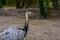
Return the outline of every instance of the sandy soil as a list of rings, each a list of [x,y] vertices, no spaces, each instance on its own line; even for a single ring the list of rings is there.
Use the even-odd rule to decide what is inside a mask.
[[[30,19],[29,22],[29,28],[27,36],[24,40],[60,40],[60,19],[58,18],[50,18],[48,19],[43,20],[39,19]],[[0,32],[1,32],[9,27],[14,26],[21,27],[21,29],[24,25],[24,21],[26,20],[20,18],[20,17],[6,16],[0,16]]]

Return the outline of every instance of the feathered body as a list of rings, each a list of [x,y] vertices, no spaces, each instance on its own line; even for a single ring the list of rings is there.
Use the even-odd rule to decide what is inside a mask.
[[[28,13],[32,13],[30,12],[26,12],[25,16],[26,14],[25,26],[22,28],[15,27],[11,27],[3,31],[0,35],[0,39],[3,40],[23,40],[23,38],[27,35],[28,29],[28,23],[29,25],[28,17]]]
[[[17,28],[18,27],[11,27],[9,28],[3,32],[1,36],[1,40],[22,40],[24,37],[25,33],[26,32],[22,30]]]

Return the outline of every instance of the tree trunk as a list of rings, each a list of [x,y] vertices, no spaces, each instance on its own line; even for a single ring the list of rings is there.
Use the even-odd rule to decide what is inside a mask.
[[[45,4],[44,2],[45,6],[45,11],[47,14],[48,17],[49,13],[49,0],[45,0]]]
[[[16,2],[16,8],[20,8],[19,0],[14,1]]]
[[[16,0],[16,8],[21,8],[22,9],[24,5],[24,0]]]
[[[58,0],[52,0],[53,9],[57,10],[58,8]]]
[[[6,0],[2,0],[2,5],[6,5]]]
[[[3,7],[2,2],[2,0],[0,0],[0,9]]]
[[[28,8],[31,4],[32,0],[24,0],[24,4],[25,8]]]
[[[45,20],[47,17],[47,12],[46,14],[45,9],[43,4],[43,0],[38,0],[39,2],[40,11],[41,13],[40,12],[41,18],[42,16]]]

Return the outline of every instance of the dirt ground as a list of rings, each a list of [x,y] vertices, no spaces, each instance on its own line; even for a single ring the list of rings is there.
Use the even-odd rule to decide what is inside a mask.
[[[60,18],[58,17],[49,18],[49,19],[29,19],[29,30],[28,30],[28,33],[24,40],[60,40]],[[22,13],[25,13],[25,10],[22,10],[22,11],[21,10],[17,10],[14,8],[13,10],[12,9],[9,9],[9,10],[4,10],[0,13],[0,33],[9,27],[16,26],[20,28],[23,28],[25,20],[22,16],[24,16],[24,14],[22,14]],[[31,9],[34,13],[39,13],[39,12],[37,12],[38,10],[34,9],[33,10]],[[56,15],[58,12],[53,12]],[[1,13],[3,16],[1,16]],[[22,15],[19,14],[21,13]],[[8,15],[7,17],[6,15]],[[60,12],[60,11],[59,12]],[[52,12],[51,12],[52,13]],[[59,15],[60,15],[60,14]],[[12,16],[11,16],[12,15]],[[36,16],[36,15],[35,15]],[[38,15],[37,15],[38,16]]]
[[[42,19],[44,20],[40,19],[29,19],[29,28],[28,33],[24,40],[60,40],[60,18],[51,18],[47,19]],[[24,25],[24,23],[25,19],[21,19],[20,17],[8,16],[0,16],[0,32],[1,32],[9,27],[15,26],[20,27],[22,28]]]

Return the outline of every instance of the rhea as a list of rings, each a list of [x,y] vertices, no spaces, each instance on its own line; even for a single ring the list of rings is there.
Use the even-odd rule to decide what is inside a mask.
[[[0,40],[23,40],[24,38],[25,37],[26,37],[28,30],[29,21],[28,18],[28,14],[32,13],[27,11],[25,15],[26,16],[25,20],[25,24],[23,28],[14,27],[10,27],[2,32],[0,35]]]

